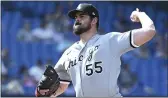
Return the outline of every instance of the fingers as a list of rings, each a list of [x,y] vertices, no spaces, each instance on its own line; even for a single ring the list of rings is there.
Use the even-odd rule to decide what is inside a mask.
[[[137,11],[139,12],[139,9],[137,7],[136,10]]]
[[[49,91],[49,89],[44,89],[46,90],[39,90],[40,94],[45,95],[45,93]]]
[[[136,10],[132,12],[131,16],[130,17],[132,22],[139,22],[138,16],[139,10],[139,8],[136,8]]]

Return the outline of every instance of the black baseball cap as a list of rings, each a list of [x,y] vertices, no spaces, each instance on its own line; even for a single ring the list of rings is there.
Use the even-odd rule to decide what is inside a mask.
[[[82,12],[87,14],[92,17],[96,17],[99,18],[99,14],[97,8],[96,10],[96,6],[95,8],[92,4],[84,3],[80,3],[77,8],[68,12],[68,16],[73,19],[75,19],[76,13],[78,12]]]

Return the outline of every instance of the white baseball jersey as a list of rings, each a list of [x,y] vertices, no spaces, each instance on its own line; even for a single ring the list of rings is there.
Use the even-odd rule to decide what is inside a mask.
[[[85,43],[83,43],[80,41],[75,43],[69,48],[64,52],[62,56],[58,62],[55,66],[55,68],[62,82],[63,81],[72,81],[76,93],[76,97],[120,97],[119,89],[117,85],[117,82],[120,71],[120,64],[121,64],[120,60],[120,56],[124,53],[136,47],[137,46],[133,44],[133,39],[132,34],[130,31],[125,33],[111,32],[104,35],[95,34],[90,40]]]

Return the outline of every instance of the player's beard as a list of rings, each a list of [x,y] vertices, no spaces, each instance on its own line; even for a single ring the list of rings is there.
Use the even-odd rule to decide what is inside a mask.
[[[73,32],[75,35],[79,35],[85,32],[86,32],[91,29],[91,24],[90,21],[87,25],[83,25],[83,24],[75,26],[73,26]]]

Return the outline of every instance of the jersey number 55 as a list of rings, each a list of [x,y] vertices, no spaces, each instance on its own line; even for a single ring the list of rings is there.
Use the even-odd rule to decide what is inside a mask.
[[[86,65],[86,75],[90,76],[94,73],[92,72],[95,71],[97,73],[101,73],[103,69],[102,68],[101,64],[102,62],[100,60],[99,62],[95,62],[92,64],[90,64]],[[95,69],[94,71],[92,68],[95,67],[94,69]]]

